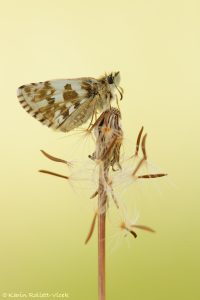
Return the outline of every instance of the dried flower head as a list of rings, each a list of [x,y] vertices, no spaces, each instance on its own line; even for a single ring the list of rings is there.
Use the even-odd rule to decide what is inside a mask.
[[[92,133],[95,141],[95,150],[89,157],[95,164],[98,168],[96,191],[89,197],[92,199],[98,196],[98,207],[96,212],[95,212],[89,232],[85,242],[87,243],[90,239],[94,230],[98,214],[105,214],[106,210],[109,206],[109,200],[112,199],[118,209],[120,208],[120,203],[116,194],[117,188],[120,186],[131,184],[137,180],[155,178],[167,175],[163,173],[149,174],[141,174],[142,167],[147,164],[147,159],[146,142],[147,134],[143,134],[143,126],[141,129],[136,140],[136,144],[134,154],[123,162],[120,157],[120,151],[123,140],[123,132],[121,126],[121,112],[117,109],[112,107],[109,109],[105,110],[95,122],[94,124],[87,129],[87,134],[91,135]],[[129,219],[124,219],[120,224],[120,228],[136,237],[137,235],[133,228],[137,228],[149,231],[153,231],[149,227],[142,225],[137,225],[127,220]],[[73,166],[71,162],[53,156],[42,150],[42,152],[48,159],[65,164],[69,167]],[[45,170],[40,170],[40,172],[70,180],[73,176],[71,175],[64,175]],[[141,158],[139,154],[140,150],[142,154]]]

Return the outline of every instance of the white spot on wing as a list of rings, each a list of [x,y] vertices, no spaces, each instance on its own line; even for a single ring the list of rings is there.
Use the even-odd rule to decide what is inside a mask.
[[[70,108],[72,105],[72,103],[70,102],[68,102],[65,104],[66,108]]]
[[[56,110],[54,116],[56,118],[59,116],[61,111],[60,110]]]
[[[73,112],[74,112],[75,109],[74,106],[71,106],[69,109],[69,115]]]
[[[85,98],[81,100],[80,103],[81,104],[82,104],[88,99]]]
[[[21,93],[21,88],[18,88],[17,91],[17,96],[19,96],[23,93]]]
[[[61,115],[57,117],[56,120],[58,124],[61,124],[63,121],[64,120],[62,115]]]

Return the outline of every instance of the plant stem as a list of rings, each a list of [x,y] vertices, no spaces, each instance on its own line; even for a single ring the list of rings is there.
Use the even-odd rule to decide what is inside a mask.
[[[105,269],[106,264],[105,263],[105,248],[106,226],[106,211],[107,193],[105,189],[105,176],[108,171],[108,167],[106,169],[104,164],[100,166],[99,173],[99,182],[98,203],[98,295],[99,295],[98,299],[101,300],[105,300]]]
[[[105,231],[106,227],[105,225],[106,217],[106,213],[104,213],[98,215],[98,284],[99,296],[99,300],[105,300]]]
[[[96,148],[94,153],[89,157],[99,162],[99,183],[98,190],[91,197],[98,195],[98,290],[99,300],[106,300],[105,281],[105,273],[106,269],[105,256],[106,232],[106,210],[108,206],[108,190],[112,188],[109,181],[109,170],[111,166],[114,171],[113,167],[116,163],[119,166],[120,149],[123,133],[120,126],[119,120],[121,117],[120,111],[114,108],[110,108],[102,113],[102,114],[95,123],[94,133],[96,140]],[[111,191],[112,196],[115,202],[114,193]]]

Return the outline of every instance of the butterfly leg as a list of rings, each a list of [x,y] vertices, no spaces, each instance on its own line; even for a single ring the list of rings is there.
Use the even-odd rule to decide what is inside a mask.
[[[92,124],[93,125],[92,123],[95,116],[95,122],[96,120],[96,114],[97,114],[96,110],[97,98],[93,101],[95,101],[93,110],[91,119],[89,125],[87,129],[89,131],[91,131],[91,128],[93,128]]]

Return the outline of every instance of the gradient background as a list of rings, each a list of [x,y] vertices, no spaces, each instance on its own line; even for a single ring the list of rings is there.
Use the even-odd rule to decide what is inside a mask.
[[[0,51],[1,81],[1,163],[0,254],[0,292],[68,292],[71,300],[97,299],[97,245],[96,232],[89,244],[85,247],[84,243],[94,210],[94,202],[88,198],[95,187],[79,189],[79,182],[74,189],[63,180],[37,173],[37,169],[44,168],[65,173],[69,172],[61,166],[49,161],[40,154],[39,150],[44,149],[50,153],[68,159],[75,153],[75,159],[87,161],[89,142],[84,142],[80,135],[73,137],[51,131],[29,116],[19,105],[16,95],[16,88],[23,84],[57,78],[69,78],[85,76],[97,77],[105,72],[120,70],[125,94],[121,105],[126,143],[133,147],[139,129],[143,124],[148,134],[147,146],[150,161],[159,166],[161,171],[169,173],[168,177],[130,187],[126,192],[126,204],[132,214],[134,206],[140,213],[139,223],[151,226],[157,230],[155,235],[139,231],[138,239],[134,240],[131,235],[123,238],[117,232],[115,213],[116,209],[112,206],[108,216],[107,283],[107,299],[144,300],[200,299],[199,281],[200,251],[199,233],[200,225],[199,171],[200,59],[200,2],[192,0],[105,1],[23,0],[0,0],[0,21],[1,43]]]

